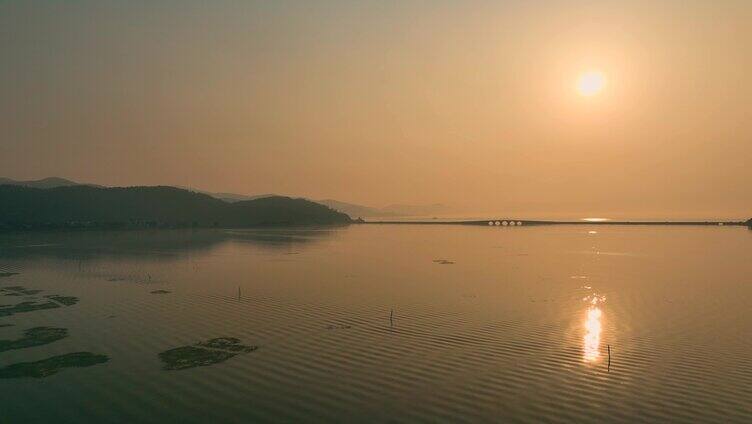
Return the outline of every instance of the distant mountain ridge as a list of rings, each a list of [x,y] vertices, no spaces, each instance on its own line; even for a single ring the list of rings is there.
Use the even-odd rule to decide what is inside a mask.
[[[332,199],[325,199],[318,202],[336,210],[345,213],[354,218],[359,217],[393,217],[398,215],[380,210],[376,208],[366,206],[343,202]]]
[[[275,194],[247,195],[238,194],[234,193],[226,193],[222,192],[218,193],[201,190],[189,187],[177,186],[179,188],[190,191],[205,194],[220,200],[230,203],[249,200],[253,200],[261,198],[280,196]]]
[[[13,230],[43,228],[134,228],[217,227],[232,228],[241,227],[295,225],[329,225],[350,223],[351,219],[345,214],[308,200],[276,196],[232,203],[228,203],[204,194],[167,186],[112,188],[101,188],[84,185],[64,186],[44,189],[18,185],[0,185],[0,229]]]
[[[37,180],[20,181],[11,179],[10,178],[0,177],[0,185],[11,185],[28,187],[44,189],[60,187],[64,187],[80,185],[86,185],[98,187],[102,187],[92,184],[84,184],[58,177],[50,177]]]
[[[390,205],[383,208],[379,208],[344,202],[333,199],[325,199],[321,200],[309,199],[314,202],[325,205],[335,210],[346,214],[353,218],[367,218],[413,216],[428,216],[446,212],[448,208],[443,204],[420,205],[396,204]],[[81,183],[58,177],[50,177],[39,180],[21,181],[0,177],[0,184],[13,185],[37,188],[51,188],[81,185],[103,188],[106,186],[86,183]],[[230,203],[280,196],[276,194],[246,195],[224,192],[218,193],[201,190],[189,187],[177,186],[177,188],[206,195]]]
[[[396,217],[419,216],[428,216],[447,212],[449,208],[442,204],[420,205],[414,205],[396,204],[387,206],[383,208],[378,208],[349,203],[339,201],[332,199],[324,199],[316,202],[329,206],[331,208],[347,214],[353,218],[360,217],[367,217],[371,218],[378,217]]]
[[[49,177],[38,180],[26,180],[28,181],[16,180],[5,177],[0,177],[0,185],[11,185],[46,189],[50,188],[63,187],[82,185],[103,188],[107,186],[88,183],[82,183],[59,177]],[[174,186],[177,188],[185,190],[208,195],[215,198],[229,202],[235,202],[248,200],[252,200],[260,198],[277,196],[276,194],[248,195],[243,195],[232,193],[215,193],[184,186]]]

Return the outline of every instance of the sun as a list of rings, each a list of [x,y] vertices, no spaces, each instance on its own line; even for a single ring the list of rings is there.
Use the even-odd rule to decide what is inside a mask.
[[[588,97],[593,96],[601,92],[604,88],[606,84],[606,79],[603,73],[599,71],[588,71],[581,74],[577,79],[576,88],[580,95]]]

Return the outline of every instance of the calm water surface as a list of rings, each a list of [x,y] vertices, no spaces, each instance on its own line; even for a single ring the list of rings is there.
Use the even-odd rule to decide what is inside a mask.
[[[752,232],[745,228],[576,226],[493,228],[446,226],[355,226],[339,229],[69,233],[0,236],[0,271],[20,273],[0,279],[0,287],[17,286],[45,291],[29,296],[0,296],[0,305],[11,305],[52,293],[81,299],[72,306],[0,316],[0,340],[18,339],[29,328],[41,326],[68,328],[69,337],[44,345],[0,352],[0,367],[83,350],[109,356],[107,363],[84,368],[68,368],[45,378],[0,379],[0,423],[59,422],[387,422],[752,422]],[[176,371],[164,371],[159,352],[217,337],[235,337],[259,349],[218,364]]]

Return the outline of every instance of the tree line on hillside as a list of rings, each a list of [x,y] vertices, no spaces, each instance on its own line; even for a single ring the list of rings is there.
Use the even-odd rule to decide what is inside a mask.
[[[232,203],[228,203],[203,194],[168,186],[113,188],[104,188],[88,186],[76,186],[42,189],[19,186],[0,185],[0,230],[18,230],[48,228],[166,228],[193,227],[244,227],[298,225],[326,225],[351,223],[350,217],[320,204],[303,199],[276,196]]]

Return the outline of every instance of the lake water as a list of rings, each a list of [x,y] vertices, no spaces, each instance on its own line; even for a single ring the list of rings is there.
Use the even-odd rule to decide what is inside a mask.
[[[415,422],[752,422],[752,232],[743,227],[640,227],[594,226],[497,227],[355,225],[337,229],[62,233],[0,236],[0,272],[19,273],[0,278],[0,287],[22,286],[26,292],[3,291],[0,305],[46,301],[44,295],[76,296],[78,303],[0,316],[0,340],[17,340],[31,327],[67,328],[67,337],[46,344],[0,351],[0,368],[80,351],[106,356],[108,361],[91,366],[65,368],[44,378],[0,378],[0,423],[69,422]],[[159,353],[219,337],[234,337],[253,349],[212,365],[168,371]]]

